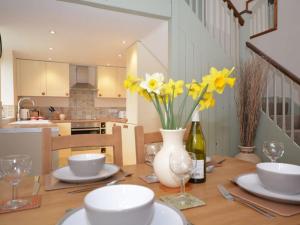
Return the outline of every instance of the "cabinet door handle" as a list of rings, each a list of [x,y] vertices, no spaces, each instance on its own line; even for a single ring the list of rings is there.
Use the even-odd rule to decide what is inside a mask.
[[[128,125],[123,125],[123,128],[128,128]]]
[[[103,95],[100,93],[97,95],[101,97]]]
[[[45,94],[45,92],[40,93],[44,96]]]
[[[118,94],[118,97],[121,97],[121,94]]]
[[[66,93],[66,96],[69,96],[69,93]]]

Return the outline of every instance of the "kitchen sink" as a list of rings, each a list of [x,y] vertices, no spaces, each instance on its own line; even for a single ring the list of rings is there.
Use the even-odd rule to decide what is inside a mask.
[[[44,124],[50,124],[52,123],[48,120],[24,120],[22,121],[16,121],[9,124],[14,125],[33,125],[37,124],[35,125]]]

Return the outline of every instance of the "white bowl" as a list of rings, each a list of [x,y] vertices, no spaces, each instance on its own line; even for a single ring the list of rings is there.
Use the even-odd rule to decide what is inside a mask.
[[[79,155],[75,155],[68,158],[69,167],[74,174],[74,175],[79,176],[96,176],[100,171],[102,169],[105,162],[105,155],[103,154],[81,154]]]
[[[256,165],[256,169],[258,176],[264,187],[271,191],[284,194],[296,194],[300,193],[300,166],[290,164],[280,163],[273,163],[269,162],[271,163],[260,163]]]
[[[87,216],[88,219],[91,225],[148,225],[151,223],[154,212],[154,192],[150,189],[146,187],[137,185],[132,185],[123,184],[117,185],[107,186],[97,189],[87,194],[84,200],[84,204]]]

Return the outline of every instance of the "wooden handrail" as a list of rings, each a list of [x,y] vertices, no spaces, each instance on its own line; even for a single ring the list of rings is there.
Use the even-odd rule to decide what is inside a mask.
[[[233,11],[233,15],[237,18],[238,18],[239,23],[242,27],[244,24],[244,20],[238,11],[235,7],[233,3],[232,4],[231,0],[222,0],[227,3],[227,5],[230,10],[232,9]]]
[[[282,73],[294,82],[299,85],[300,85],[300,78],[296,75],[281,65],[269,56],[264,53],[255,46],[249,42],[246,42],[246,46],[258,55],[268,62]]]

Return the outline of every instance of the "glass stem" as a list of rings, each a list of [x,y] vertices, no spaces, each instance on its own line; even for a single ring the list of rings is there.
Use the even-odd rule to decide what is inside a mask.
[[[12,201],[16,200],[17,198],[17,186],[18,185],[14,184],[12,186]]]
[[[180,187],[181,195],[184,195],[185,191],[185,186],[184,177],[181,177],[180,182]]]

